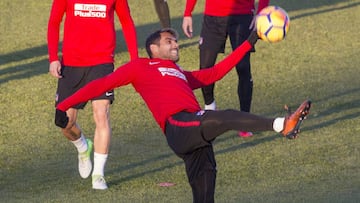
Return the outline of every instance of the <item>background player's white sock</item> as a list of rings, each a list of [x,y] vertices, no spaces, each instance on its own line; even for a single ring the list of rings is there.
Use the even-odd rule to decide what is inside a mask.
[[[94,152],[94,166],[93,170],[92,175],[99,175],[104,176],[104,167],[106,163],[108,155],[109,154],[102,154]]]
[[[216,110],[216,104],[214,100],[211,104],[207,105],[205,105],[204,109],[207,110]]]
[[[284,126],[285,118],[283,117],[279,118],[276,118],[273,123],[273,129],[277,132],[281,132],[283,130]]]
[[[87,147],[87,143],[84,135],[81,132],[81,135],[79,139],[74,141],[71,141],[75,146],[77,149],[79,153],[85,152],[86,151],[88,146]]]

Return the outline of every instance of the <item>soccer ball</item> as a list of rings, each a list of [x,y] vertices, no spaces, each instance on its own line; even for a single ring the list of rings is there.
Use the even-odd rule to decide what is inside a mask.
[[[258,14],[256,18],[256,27],[258,36],[264,41],[274,43],[274,42],[278,42],[284,39],[288,32],[289,28],[290,20],[286,11],[283,9],[277,6],[268,6],[261,10]]]

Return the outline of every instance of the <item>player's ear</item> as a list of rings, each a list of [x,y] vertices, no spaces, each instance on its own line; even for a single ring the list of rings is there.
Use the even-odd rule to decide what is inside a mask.
[[[159,52],[159,46],[155,44],[152,44],[151,43],[150,48],[152,55],[153,58],[158,58]]]

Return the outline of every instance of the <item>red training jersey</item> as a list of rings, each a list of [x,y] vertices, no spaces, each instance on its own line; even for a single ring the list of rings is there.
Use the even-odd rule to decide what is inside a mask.
[[[138,58],[138,54],[136,32],[135,26],[131,16],[127,0],[54,0],[52,6],[48,24],[48,35],[47,33],[48,44],[49,62],[59,60],[58,53],[60,26],[64,14],[66,14],[64,25],[64,29],[62,49],[62,64],[70,66],[88,66],[106,63],[114,63],[114,54],[116,43],[116,35],[114,23],[114,13],[116,12],[122,26],[124,36],[130,55],[130,59]]]
[[[185,71],[173,61],[158,59],[140,58],[129,62],[119,67],[112,73],[104,77],[91,82],[57,105],[58,109],[64,111],[79,103],[87,101],[107,91],[123,85],[132,84],[135,89],[141,96],[149,108],[160,127],[164,131],[166,120],[172,115],[181,111],[194,112],[201,110],[200,106],[193,92],[193,90],[213,83],[220,79],[234,67],[238,62],[252,47],[247,40],[223,60],[211,68],[194,71]]]
[[[255,0],[205,0],[205,5],[204,14],[210,16],[215,16],[222,17],[232,15],[250,14],[254,13],[255,9]],[[186,3],[184,14],[184,16],[192,16],[192,12],[194,9],[197,0],[187,0]],[[269,0],[259,0],[257,12],[269,5]]]

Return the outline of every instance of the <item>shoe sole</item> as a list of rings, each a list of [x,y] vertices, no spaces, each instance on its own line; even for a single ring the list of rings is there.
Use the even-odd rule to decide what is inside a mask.
[[[91,187],[95,190],[105,190],[109,188],[107,187],[93,187],[95,186]]]
[[[298,122],[297,123],[293,130],[293,131],[286,135],[287,138],[289,139],[293,139],[297,138],[297,135],[300,131],[300,125],[302,124],[303,120],[304,120],[308,117],[306,117],[309,113],[311,106],[311,102],[312,101],[308,100],[307,99],[305,107],[301,110],[301,115]]]

